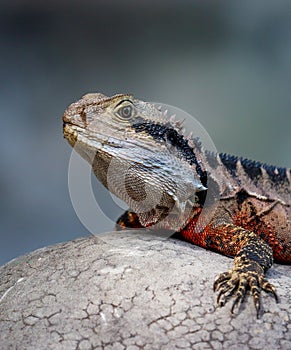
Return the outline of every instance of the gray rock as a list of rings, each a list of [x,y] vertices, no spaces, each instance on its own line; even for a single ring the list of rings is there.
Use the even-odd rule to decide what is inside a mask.
[[[232,266],[232,259],[199,248],[185,242],[149,235],[135,231],[118,233],[111,233],[83,238],[77,240],[40,249],[27,255],[13,260],[0,268],[0,339],[1,349],[128,349],[247,349],[291,349],[290,294],[291,281],[290,266],[276,265],[268,272],[269,281],[277,287],[280,303],[276,304],[272,297],[262,293],[263,309],[261,318],[257,320],[253,303],[249,294],[237,315],[230,315],[230,305],[220,308],[215,307],[215,295],[212,290],[213,281],[218,274],[227,270]]]

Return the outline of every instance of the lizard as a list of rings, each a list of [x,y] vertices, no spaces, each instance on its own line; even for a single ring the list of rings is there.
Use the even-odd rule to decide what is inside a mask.
[[[100,93],[89,93],[67,107],[63,115],[63,133],[70,145],[75,148],[80,155],[92,165],[92,170],[100,182],[111,192],[127,203],[130,209],[119,218],[117,223],[121,229],[130,228],[166,229],[179,233],[185,240],[197,245],[234,258],[233,266],[229,271],[219,274],[212,287],[217,294],[217,304],[222,307],[232,298],[231,314],[241,306],[248,289],[250,290],[258,318],[261,310],[261,290],[268,292],[278,301],[276,289],[265,277],[266,272],[274,262],[291,264],[290,190],[291,174],[290,168],[278,167],[223,153],[216,153],[205,150],[198,138],[185,135],[181,122],[169,117],[153,104],[139,100],[128,94],[119,94],[109,97]],[[207,198],[212,198],[209,205],[205,205]]]

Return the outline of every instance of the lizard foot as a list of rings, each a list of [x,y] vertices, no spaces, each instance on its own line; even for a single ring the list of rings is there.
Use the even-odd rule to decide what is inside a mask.
[[[231,296],[235,296],[231,310],[231,313],[234,313],[234,309],[240,306],[246,294],[248,287],[251,291],[258,318],[259,316],[261,306],[260,297],[260,291],[263,290],[267,292],[272,293],[277,303],[278,301],[278,297],[276,293],[275,288],[272,284],[268,282],[264,276],[264,270],[258,263],[250,259],[243,257],[237,257],[235,260],[233,269],[227,272],[220,274],[214,283],[213,287],[214,291],[218,291],[217,304],[220,306],[224,306]]]
[[[137,214],[133,212],[127,211],[121,215],[118,219],[116,223],[115,230],[118,231],[124,230],[130,228],[142,228],[142,226],[139,221]]]

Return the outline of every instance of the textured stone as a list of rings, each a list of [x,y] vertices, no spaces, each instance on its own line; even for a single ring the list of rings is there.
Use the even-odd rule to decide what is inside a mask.
[[[291,349],[290,331],[291,273],[291,266],[275,265],[268,273],[268,278],[276,287],[281,302],[277,305],[272,297],[262,292],[263,308],[260,319],[256,320],[256,312],[249,294],[237,315],[230,315],[230,304],[222,308],[214,307],[216,297],[212,290],[213,281],[218,274],[229,269],[233,263],[231,259],[177,240],[156,237],[135,231],[93,236],[41,249],[13,260],[0,268],[0,339],[1,349],[113,349],[168,349],[185,348],[206,349]]]

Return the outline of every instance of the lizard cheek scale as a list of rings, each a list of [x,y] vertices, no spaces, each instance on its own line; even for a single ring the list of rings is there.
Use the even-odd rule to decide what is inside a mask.
[[[78,142],[77,152],[90,162],[89,154],[94,154],[92,167],[96,176],[106,188],[126,202],[130,208],[117,221],[117,229],[150,227],[154,229],[165,228],[180,232],[184,239],[194,244],[234,258],[234,265],[229,271],[219,274],[212,286],[217,293],[217,305],[222,306],[232,298],[231,312],[240,308],[248,289],[250,290],[258,318],[261,311],[261,290],[272,294],[277,302],[278,297],[274,286],[266,280],[265,274],[275,261],[280,263],[291,264],[291,226],[290,222],[291,206],[290,185],[291,173],[289,168],[281,168],[226,154],[215,154],[205,150],[197,139],[183,134],[181,125],[164,115],[160,109],[151,104],[138,100],[127,94],[121,94],[108,97],[99,92],[86,95],[68,107],[63,115],[63,126],[64,136],[72,147]],[[210,207],[211,218],[204,223],[203,215],[208,198],[213,198],[214,206]],[[122,174],[125,168],[125,184],[118,181],[118,175]],[[112,182],[108,176],[111,170]],[[112,162],[116,165],[112,172]]]

